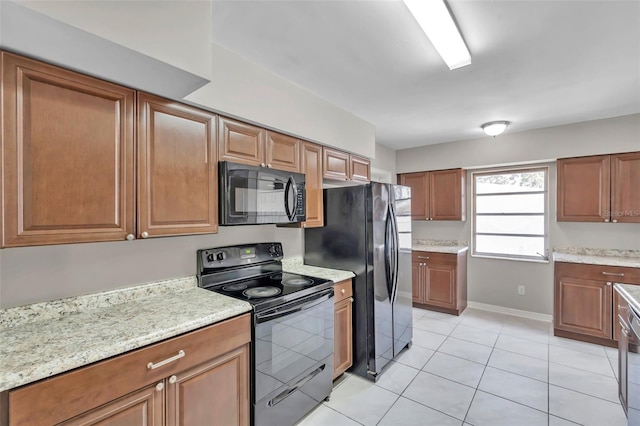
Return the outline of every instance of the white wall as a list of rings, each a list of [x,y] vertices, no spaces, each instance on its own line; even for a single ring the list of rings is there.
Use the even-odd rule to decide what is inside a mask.
[[[99,0],[86,1],[68,0],[49,0],[45,1],[19,0],[17,3],[43,14],[144,54],[205,78],[211,74],[211,55],[210,42],[212,35],[212,1],[198,0],[149,0],[145,1]]]
[[[196,249],[248,243],[276,241],[282,242],[286,257],[302,256],[303,247],[303,234],[301,229],[278,228],[273,225],[252,226],[221,227],[218,234],[194,236],[155,238],[144,240],[16,248],[7,248],[0,251],[0,308],[4,308],[126,287],[158,280],[196,275]]]
[[[509,163],[527,163],[564,157],[640,150],[640,115],[628,116],[503,135],[494,139],[462,141],[397,151],[397,171],[401,172],[442,169],[456,167],[476,167]],[[478,258],[469,256],[468,261],[468,298],[472,301],[545,314],[553,314],[553,263],[537,263]],[[549,181],[549,241],[550,247],[565,246],[600,248],[614,248],[640,250],[640,224],[590,223],[568,223],[555,221],[556,199],[556,170],[554,162],[550,162]],[[471,241],[471,174],[473,170],[468,170],[467,183],[467,220],[463,222],[439,222],[413,221],[413,238],[450,239],[462,241]],[[525,285],[526,293],[523,297],[517,294],[517,285]]]
[[[381,182],[394,183],[396,182],[396,151],[381,144],[375,144],[375,158],[372,159],[371,164],[371,174],[372,180]]]
[[[375,157],[375,129],[373,125],[347,111],[340,108],[309,91],[247,60],[239,55],[213,43],[213,71],[209,77],[210,83],[186,97],[187,101],[233,116],[237,117],[300,137],[315,142],[335,147],[370,158]]]

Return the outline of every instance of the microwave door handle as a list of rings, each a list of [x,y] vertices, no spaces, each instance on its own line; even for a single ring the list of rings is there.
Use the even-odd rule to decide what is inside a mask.
[[[287,181],[285,189],[285,211],[290,221],[293,221],[297,212],[298,202],[297,186],[295,180],[290,176]],[[293,210],[290,209],[289,202],[289,193],[291,189],[293,192],[293,199],[294,201],[293,206]]]

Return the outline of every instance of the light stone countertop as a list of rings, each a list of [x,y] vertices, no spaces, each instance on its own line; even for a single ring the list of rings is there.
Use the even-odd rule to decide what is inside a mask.
[[[636,250],[600,249],[559,247],[554,249],[553,256],[553,260],[557,262],[562,262],[586,264],[609,266],[614,266],[640,268],[640,251]]]
[[[0,310],[0,391],[4,391],[151,344],[251,311],[251,304],[196,287],[195,276],[184,279],[170,280],[121,290],[27,306]]]
[[[442,253],[457,254],[462,252],[468,250],[468,242],[463,242],[451,240],[434,240],[414,239],[412,242],[412,250]]]
[[[293,258],[283,259],[282,262],[283,271],[286,272],[304,275],[331,280],[335,283],[354,278],[355,274],[350,271],[338,270],[314,266],[309,265],[305,265],[302,257],[295,257]]]

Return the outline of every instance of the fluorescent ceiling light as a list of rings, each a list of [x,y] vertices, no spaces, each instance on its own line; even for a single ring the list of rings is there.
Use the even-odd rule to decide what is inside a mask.
[[[432,43],[442,58],[451,70],[471,64],[471,57],[468,49],[450,14],[448,9],[443,0],[404,0],[404,2]]]
[[[505,131],[510,122],[506,121],[495,121],[493,122],[489,122],[482,125],[481,127],[485,133],[489,136],[495,136],[499,135]]]

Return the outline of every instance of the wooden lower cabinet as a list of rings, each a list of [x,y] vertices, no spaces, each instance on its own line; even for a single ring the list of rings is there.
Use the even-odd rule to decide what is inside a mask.
[[[9,391],[0,397],[9,408],[0,415],[0,426],[48,426],[52,424],[117,426],[150,425],[158,426],[217,425],[248,425],[250,421],[249,347],[251,339],[251,321],[249,313],[189,333],[44,380]]]
[[[457,254],[427,252],[421,251],[412,251],[412,270],[413,306],[458,315],[466,308],[467,302],[466,279],[466,250]]]
[[[352,366],[353,358],[353,324],[352,320],[353,310],[352,306],[353,302],[352,293],[352,280],[346,280],[334,285],[334,298],[335,302],[334,311],[334,365],[333,378],[335,379]]]
[[[554,335],[611,346],[615,346],[620,332],[617,317],[619,301],[618,297],[614,295],[613,286],[615,282],[630,284],[640,284],[640,268],[611,267],[609,266],[556,262],[554,268]]]

